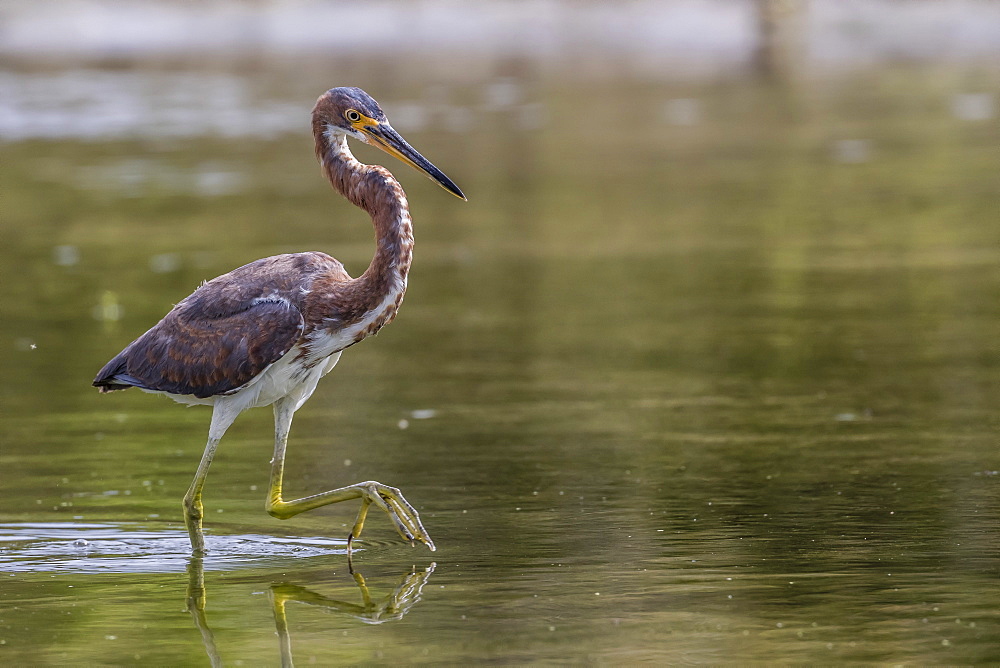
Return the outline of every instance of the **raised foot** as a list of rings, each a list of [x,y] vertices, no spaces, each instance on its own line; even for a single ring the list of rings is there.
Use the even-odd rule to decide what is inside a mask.
[[[348,553],[354,539],[360,536],[369,507],[373,504],[386,513],[400,535],[413,544],[416,540],[424,543],[431,551],[435,551],[436,547],[423,526],[416,510],[406,500],[398,488],[391,487],[375,481],[368,481],[349,486],[361,495],[362,505],[355,524],[348,539]]]

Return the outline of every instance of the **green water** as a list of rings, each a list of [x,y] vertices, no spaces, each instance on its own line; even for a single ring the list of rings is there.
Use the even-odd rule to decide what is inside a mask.
[[[704,84],[536,75],[518,81],[526,106],[485,109],[482,82],[457,82],[433,89],[466,112],[464,125],[428,102],[427,124],[396,127],[467,192],[468,204],[362,146],[359,158],[391,165],[410,195],[417,242],[410,289],[398,319],[376,338],[350,350],[295,419],[286,468],[287,494],[304,495],[371,478],[399,487],[417,508],[439,551],[402,545],[386,520],[372,512],[351,574],[343,548],[357,505],[340,504],[281,522],[263,512],[272,443],[270,410],[244,414],[224,439],[205,490],[208,558],[189,560],[179,505],[202,450],[210,413],[136,392],[100,396],[88,385],[101,365],[204,279],[268,254],[300,250],[330,251],[357,276],[372,256],[370,225],[320,181],[304,119],[315,95],[336,82],[313,74],[262,84],[256,103],[275,99],[301,109],[302,132],[275,136],[33,139],[2,144],[1,366],[0,661],[6,664],[278,665],[282,664],[751,662],[985,664],[1000,662],[1000,231],[997,215],[1000,131],[996,119],[964,120],[951,113],[952,96],[971,90],[997,94],[996,78],[979,71],[899,69],[782,85],[743,77]],[[360,81],[393,116],[394,103],[423,98],[416,83],[375,68]],[[697,118],[672,118],[678,100],[697,100]]]

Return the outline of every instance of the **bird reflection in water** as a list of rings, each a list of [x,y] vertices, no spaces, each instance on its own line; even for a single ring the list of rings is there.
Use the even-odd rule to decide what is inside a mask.
[[[271,584],[268,592],[277,631],[282,667],[293,666],[291,639],[286,610],[287,603],[296,602],[343,614],[367,624],[380,624],[403,618],[420,599],[423,588],[436,567],[436,562],[431,562],[423,571],[414,566],[402,575],[393,591],[378,599],[374,598],[363,575],[355,570],[349,559],[350,572],[361,594],[361,602],[349,602],[325,596],[300,585],[286,582],[276,582]],[[187,566],[188,578],[186,607],[201,635],[206,652],[213,667],[223,666],[222,660],[206,616],[206,593],[203,558],[192,557]]]

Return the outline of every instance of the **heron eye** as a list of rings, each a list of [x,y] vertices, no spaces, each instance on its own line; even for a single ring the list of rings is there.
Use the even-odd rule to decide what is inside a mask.
[[[345,116],[350,122],[355,123],[361,120],[362,116],[359,112],[353,109],[350,109],[345,112]]]

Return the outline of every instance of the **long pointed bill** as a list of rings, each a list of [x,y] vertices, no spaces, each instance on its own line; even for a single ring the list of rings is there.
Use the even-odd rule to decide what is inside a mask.
[[[411,146],[390,126],[386,122],[376,125],[370,125],[360,129],[368,139],[368,143],[382,150],[423,173],[450,193],[463,200],[467,199],[458,186],[439,169],[421,155]]]

